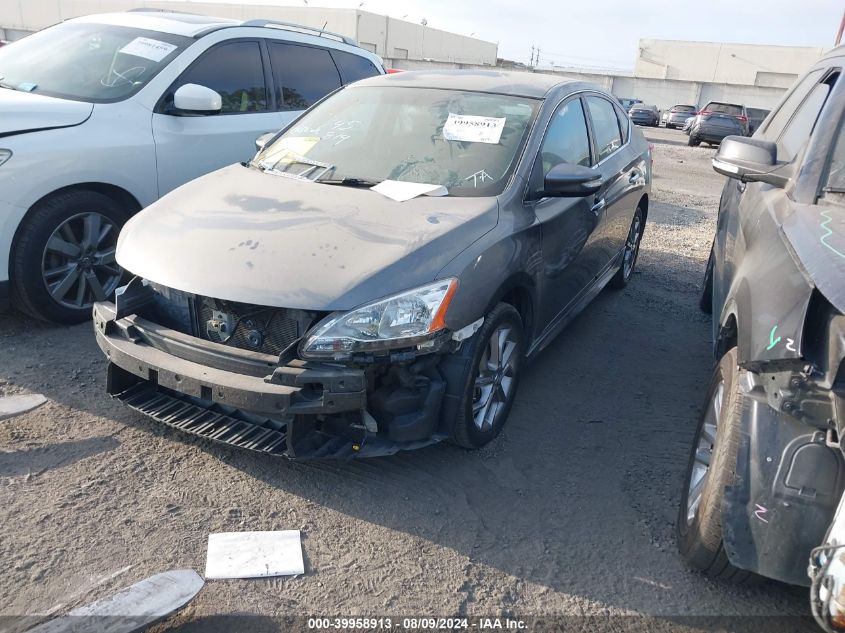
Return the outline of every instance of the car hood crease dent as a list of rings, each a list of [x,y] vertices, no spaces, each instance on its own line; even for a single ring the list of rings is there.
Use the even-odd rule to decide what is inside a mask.
[[[837,310],[845,314],[845,286],[841,283],[845,276],[845,217],[841,212],[841,207],[821,203],[817,205],[797,205],[794,211],[783,222],[781,230],[788,245],[815,286]]]
[[[130,220],[121,232],[117,253],[118,263],[132,273],[177,290],[215,298],[265,306],[321,310],[342,310],[434,280],[438,272],[466,247],[496,226],[499,217],[496,197],[420,197],[400,204],[368,189],[320,184],[271,175],[239,164],[222,169],[180,187]]]
[[[8,89],[0,89],[0,136],[8,136],[25,132],[74,126],[85,122],[90,116],[94,107],[91,103],[60,99]]]

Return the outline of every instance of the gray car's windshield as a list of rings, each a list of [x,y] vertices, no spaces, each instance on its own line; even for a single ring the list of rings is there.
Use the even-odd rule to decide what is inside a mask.
[[[446,186],[451,196],[495,196],[504,189],[518,159],[537,109],[539,100],[493,94],[435,89],[382,86],[359,86],[343,90],[310,110],[279,138],[256,157],[254,164],[273,173],[298,174],[321,181],[356,186],[393,180]]]
[[[193,40],[187,37],[114,25],[69,22],[57,25],[0,48],[0,86],[7,88],[74,100],[94,102],[108,102],[122,100],[137,91]]]

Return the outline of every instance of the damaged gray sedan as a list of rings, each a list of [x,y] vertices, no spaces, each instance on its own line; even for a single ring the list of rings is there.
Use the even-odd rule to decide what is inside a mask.
[[[497,436],[507,419],[524,366],[607,284],[623,288],[631,278],[647,216],[651,176],[650,148],[612,97],[591,85],[542,75],[452,71],[403,73],[357,83],[332,94],[266,143],[252,161],[219,170],[175,190],[128,221],[120,236],[116,258],[135,278],[109,302],[94,305],[97,341],[109,359],[108,392],[133,408],[181,430],[248,449],[300,458],[385,455],[447,439],[467,448],[481,447]]]

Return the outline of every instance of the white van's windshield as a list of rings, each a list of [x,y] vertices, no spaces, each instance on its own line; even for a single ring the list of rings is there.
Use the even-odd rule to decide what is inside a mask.
[[[447,188],[451,196],[496,196],[504,189],[519,157],[540,102],[534,99],[496,94],[425,88],[382,86],[361,86],[344,89],[312,108],[279,138],[256,157],[254,164],[262,168],[291,175],[298,174],[324,182],[330,181],[364,185],[390,180],[441,185]]]
[[[110,102],[122,100],[135,93],[172,60],[176,55],[194,40],[187,37],[114,25],[68,22],[43,30],[11,44],[0,48],[0,87],[73,100],[93,102]]]

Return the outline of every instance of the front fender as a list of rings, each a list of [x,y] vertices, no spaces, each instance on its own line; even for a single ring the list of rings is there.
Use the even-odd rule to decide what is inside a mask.
[[[770,375],[745,372],[743,388],[746,394],[734,486],[726,487],[722,507],[723,542],[728,558],[733,565],[789,584],[808,585],[807,564],[811,550],[823,541],[845,486],[845,464],[837,451],[825,444],[825,433],[804,423],[793,415],[773,409],[769,404],[766,391]]]

